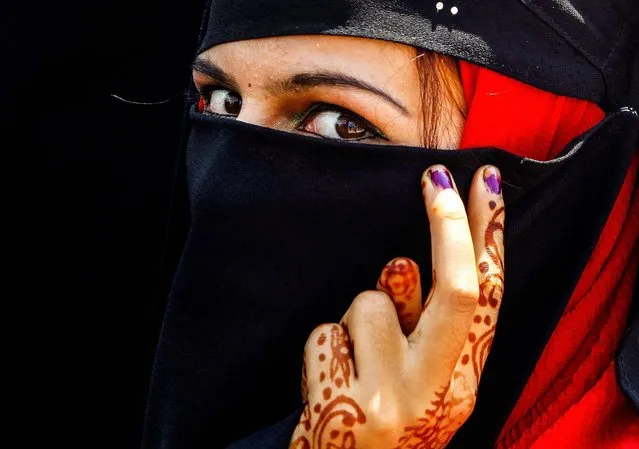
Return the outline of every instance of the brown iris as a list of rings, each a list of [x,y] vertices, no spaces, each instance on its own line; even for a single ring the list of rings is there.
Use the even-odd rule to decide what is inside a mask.
[[[337,133],[341,138],[346,139],[360,138],[366,136],[367,129],[362,124],[355,120],[345,115],[340,115],[336,122],[335,127]]]

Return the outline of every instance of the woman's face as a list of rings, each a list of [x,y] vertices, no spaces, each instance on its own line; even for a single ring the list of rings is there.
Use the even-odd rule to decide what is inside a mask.
[[[416,49],[405,45],[370,39],[336,36],[287,36],[234,42],[218,45],[202,53],[194,64],[193,77],[200,94],[199,109],[205,113],[225,116],[249,123],[284,131],[327,138],[383,144],[423,146],[423,119],[422,96],[415,58]],[[457,148],[464,122],[461,113],[452,104],[442,105],[438,138],[440,148]]]

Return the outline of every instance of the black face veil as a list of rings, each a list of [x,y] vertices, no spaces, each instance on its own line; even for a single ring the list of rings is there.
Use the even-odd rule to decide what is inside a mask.
[[[422,170],[438,162],[449,167],[463,196],[468,192],[471,176],[483,164],[494,164],[501,169],[508,217],[506,223],[506,286],[495,339],[482,379],[476,410],[448,447],[489,447],[494,441],[523,388],[588,259],[619,190],[635,148],[639,119],[634,111],[623,108],[571,143],[557,159],[546,162],[531,161],[491,147],[456,152],[342,143],[304,137],[191,113],[192,131],[185,156],[192,222],[174,283],[157,352],[147,414],[144,445],[148,449],[221,448],[286,416],[300,407],[301,356],[307,336],[320,323],[338,321],[358,292],[373,288],[383,264],[400,255],[417,260],[424,279],[430,279],[430,252],[428,227],[419,188]],[[624,49],[630,37],[623,35],[624,21],[639,15],[635,1],[618,1],[615,7],[589,5],[540,11],[536,2],[483,1],[457,5],[457,14],[436,7],[436,2],[359,0],[295,1],[214,0],[205,23],[200,51],[222,42],[279,35],[300,34],[354,35],[396,41],[446,53],[492,68],[544,89],[613,106],[628,97],[626,60],[610,52],[612,42]],[[269,441],[286,441],[290,434],[280,429]],[[583,37],[583,21],[598,32]]]

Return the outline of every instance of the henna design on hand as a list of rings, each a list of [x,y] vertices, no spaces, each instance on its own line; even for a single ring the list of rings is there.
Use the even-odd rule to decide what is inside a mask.
[[[449,382],[436,391],[431,391],[430,406],[408,426],[403,422],[394,427],[391,438],[395,441],[394,449],[441,449],[445,447],[470,415],[475,405],[478,382],[494,337],[497,313],[503,293],[504,275],[504,259],[501,245],[504,229],[503,220],[504,206],[497,207],[496,201],[489,201],[488,206],[493,213],[484,232],[484,253],[477,267],[479,275],[479,296],[473,321],[465,345]],[[309,367],[319,361],[318,369],[308,373],[303,367],[304,391],[314,397],[305,406],[290,446],[291,449],[356,449],[356,436],[366,446],[372,441],[384,445],[380,440],[370,440],[375,433],[375,420],[371,419],[372,432],[367,435],[368,427],[357,427],[367,423],[366,414],[356,400],[358,383],[352,358],[352,345],[345,327],[338,325],[329,325],[317,338]],[[393,297],[399,315],[408,301],[419,295],[419,270],[414,262],[406,258],[397,258],[384,268],[377,287]],[[437,275],[433,270],[433,288],[423,307],[430,302],[437,283]],[[312,389],[308,389],[308,382],[312,382]]]
[[[468,390],[468,386],[460,373],[455,373],[452,382],[435,393],[436,399],[431,402],[432,407],[425,410],[424,417],[418,418],[415,424],[404,428],[404,434],[398,439],[398,445],[393,449],[440,449],[446,446],[470,413],[474,404],[474,393]],[[464,388],[452,388],[458,387],[461,382]]]
[[[320,449],[355,449],[355,435],[351,429],[357,424],[366,424],[366,417],[363,411],[357,403],[352,398],[342,395],[340,395],[324,406],[319,413],[318,419],[313,429],[313,448]],[[334,442],[339,440],[341,436],[341,442],[339,446]],[[345,428],[349,430],[342,430]]]
[[[327,333],[321,333],[316,342],[318,348],[327,348],[330,359],[325,352],[320,352],[316,359],[322,364],[319,376],[320,391],[319,400],[312,407],[310,402],[306,403],[289,449],[356,449],[356,437],[352,429],[357,425],[366,423],[366,416],[364,412],[354,399],[346,394],[350,388],[354,371],[351,358],[351,343],[346,329],[339,325],[332,325]],[[309,379],[307,375],[304,388],[308,389]],[[344,394],[333,393],[337,389],[344,390]]]

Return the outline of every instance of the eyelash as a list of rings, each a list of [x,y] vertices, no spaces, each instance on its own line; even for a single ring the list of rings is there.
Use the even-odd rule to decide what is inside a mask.
[[[338,112],[356,121],[360,122],[373,137],[388,140],[381,130],[364,118],[353,112],[345,108],[329,103],[317,102],[319,103],[314,103],[298,118],[294,119],[294,125],[297,129],[306,124],[309,119],[322,112],[331,111]],[[351,141],[367,139],[363,138],[361,139],[350,139]]]
[[[360,122],[372,136],[359,139],[350,139],[351,141],[362,140],[373,138],[378,138],[384,140],[388,140],[384,133],[377,127],[361,116],[345,108],[330,103],[318,102],[310,105],[304,112],[295,115],[292,121],[295,129],[303,132],[305,131],[298,129],[306,124],[310,118],[312,118],[322,112],[331,111],[338,112],[353,120]],[[223,85],[208,84],[210,85],[198,87],[196,95],[189,100],[195,102],[199,112],[210,115],[218,115],[204,111],[209,104],[212,93],[217,90],[225,90],[234,91]]]

